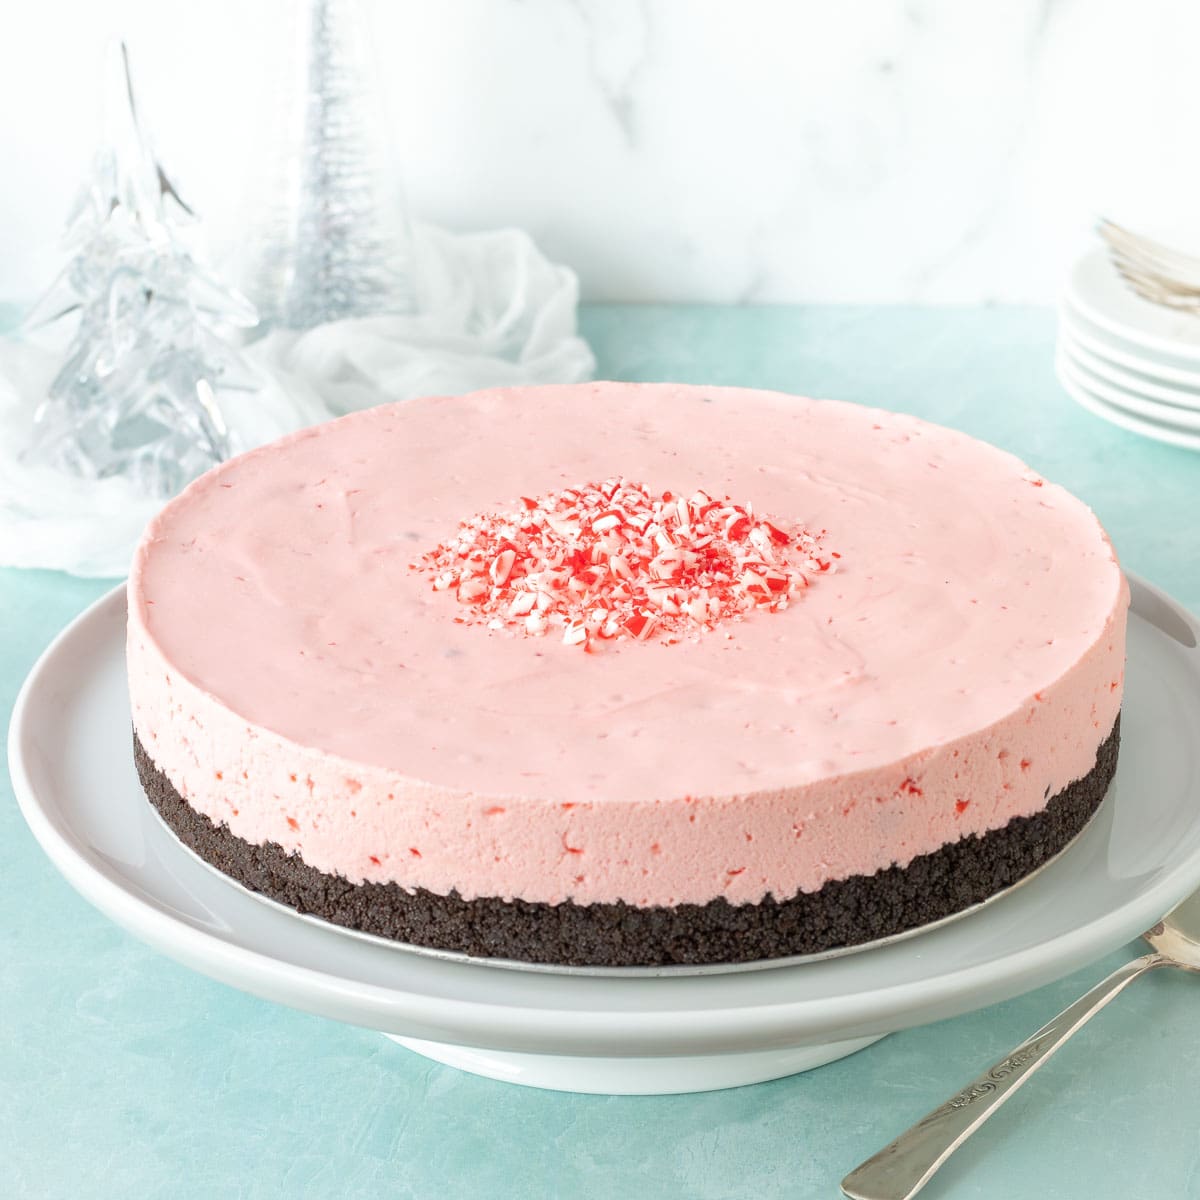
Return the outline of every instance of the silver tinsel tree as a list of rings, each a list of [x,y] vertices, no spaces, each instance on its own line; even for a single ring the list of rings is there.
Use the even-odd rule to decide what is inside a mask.
[[[365,28],[355,0],[311,0],[302,16],[288,134],[281,142],[284,150],[256,264],[246,285],[265,323],[300,330],[341,318],[411,311],[414,306],[411,234],[400,193],[399,180]]]
[[[150,150],[139,122],[124,45],[109,54],[106,103],[106,143],[69,221],[67,242],[73,257],[25,322],[30,329],[70,320],[77,323],[63,365],[34,416],[33,439],[23,458],[87,478],[128,477],[144,495],[167,497],[234,449],[214,398],[219,389],[258,387],[256,377],[224,337],[229,328],[256,324],[253,306],[205,273],[195,261],[181,232],[193,215]]]

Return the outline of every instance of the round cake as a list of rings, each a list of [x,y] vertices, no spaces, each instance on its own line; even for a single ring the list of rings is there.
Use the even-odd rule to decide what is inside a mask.
[[[391,404],[306,430],[218,466],[170,502],[145,532],[128,581],[128,667],[138,772],[151,803],[186,846],[241,884],[309,915],[408,944],[537,963],[611,966],[739,962],[823,951],[896,934],[944,918],[1011,886],[1065,847],[1098,807],[1116,768],[1128,589],[1107,537],[1089,508],[1006,453],[947,428],[861,406],[743,389],[601,383],[492,391]]]

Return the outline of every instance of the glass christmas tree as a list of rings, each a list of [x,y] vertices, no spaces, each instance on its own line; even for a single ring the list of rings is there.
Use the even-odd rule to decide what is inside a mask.
[[[257,377],[225,339],[233,328],[254,326],[257,317],[251,304],[204,272],[188,247],[185,229],[194,219],[150,149],[138,118],[125,47],[119,44],[110,53],[106,84],[106,141],[68,224],[67,245],[73,257],[26,321],[29,330],[70,320],[76,323],[65,361],[34,417],[33,438],[24,458],[85,478],[128,477],[144,495],[167,497],[234,450],[215,398],[222,389],[256,389]]]
[[[354,0],[311,0],[298,14],[296,62],[289,76],[285,132],[275,142],[281,149],[259,233],[261,243],[245,284],[265,324],[300,330],[343,318],[411,312],[415,306],[412,239],[374,63],[361,11]]]

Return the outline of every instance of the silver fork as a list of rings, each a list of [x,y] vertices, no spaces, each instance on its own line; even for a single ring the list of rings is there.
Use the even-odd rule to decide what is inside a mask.
[[[842,1182],[843,1193],[852,1200],[911,1200],[955,1150],[971,1137],[989,1117],[1049,1059],[1071,1036],[1138,977],[1154,969],[1171,966],[1200,974],[1200,891],[1195,892],[1143,935],[1153,951],[1122,966],[963,1089],[849,1174]]]
[[[1140,296],[1154,303],[1188,312],[1200,312],[1200,259],[1133,232],[1103,217],[1097,224],[1097,231],[1107,244],[1113,264],[1122,277]]]

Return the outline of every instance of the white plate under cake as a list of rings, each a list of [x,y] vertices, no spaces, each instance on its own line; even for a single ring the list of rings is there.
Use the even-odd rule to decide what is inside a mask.
[[[387,405],[294,435],[219,466],[170,503],[148,529],[130,574],[128,660],[137,763],[148,797],[183,842],[238,882],[301,911],[397,941],[489,957],[578,965],[746,962],[851,946],[940,920],[1016,883],[1067,844],[1100,804],[1116,766],[1128,590],[1105,533],[1086,506],[1009,455],[959,433],[878,409],[738,389],[611,383],[495,391]]]

